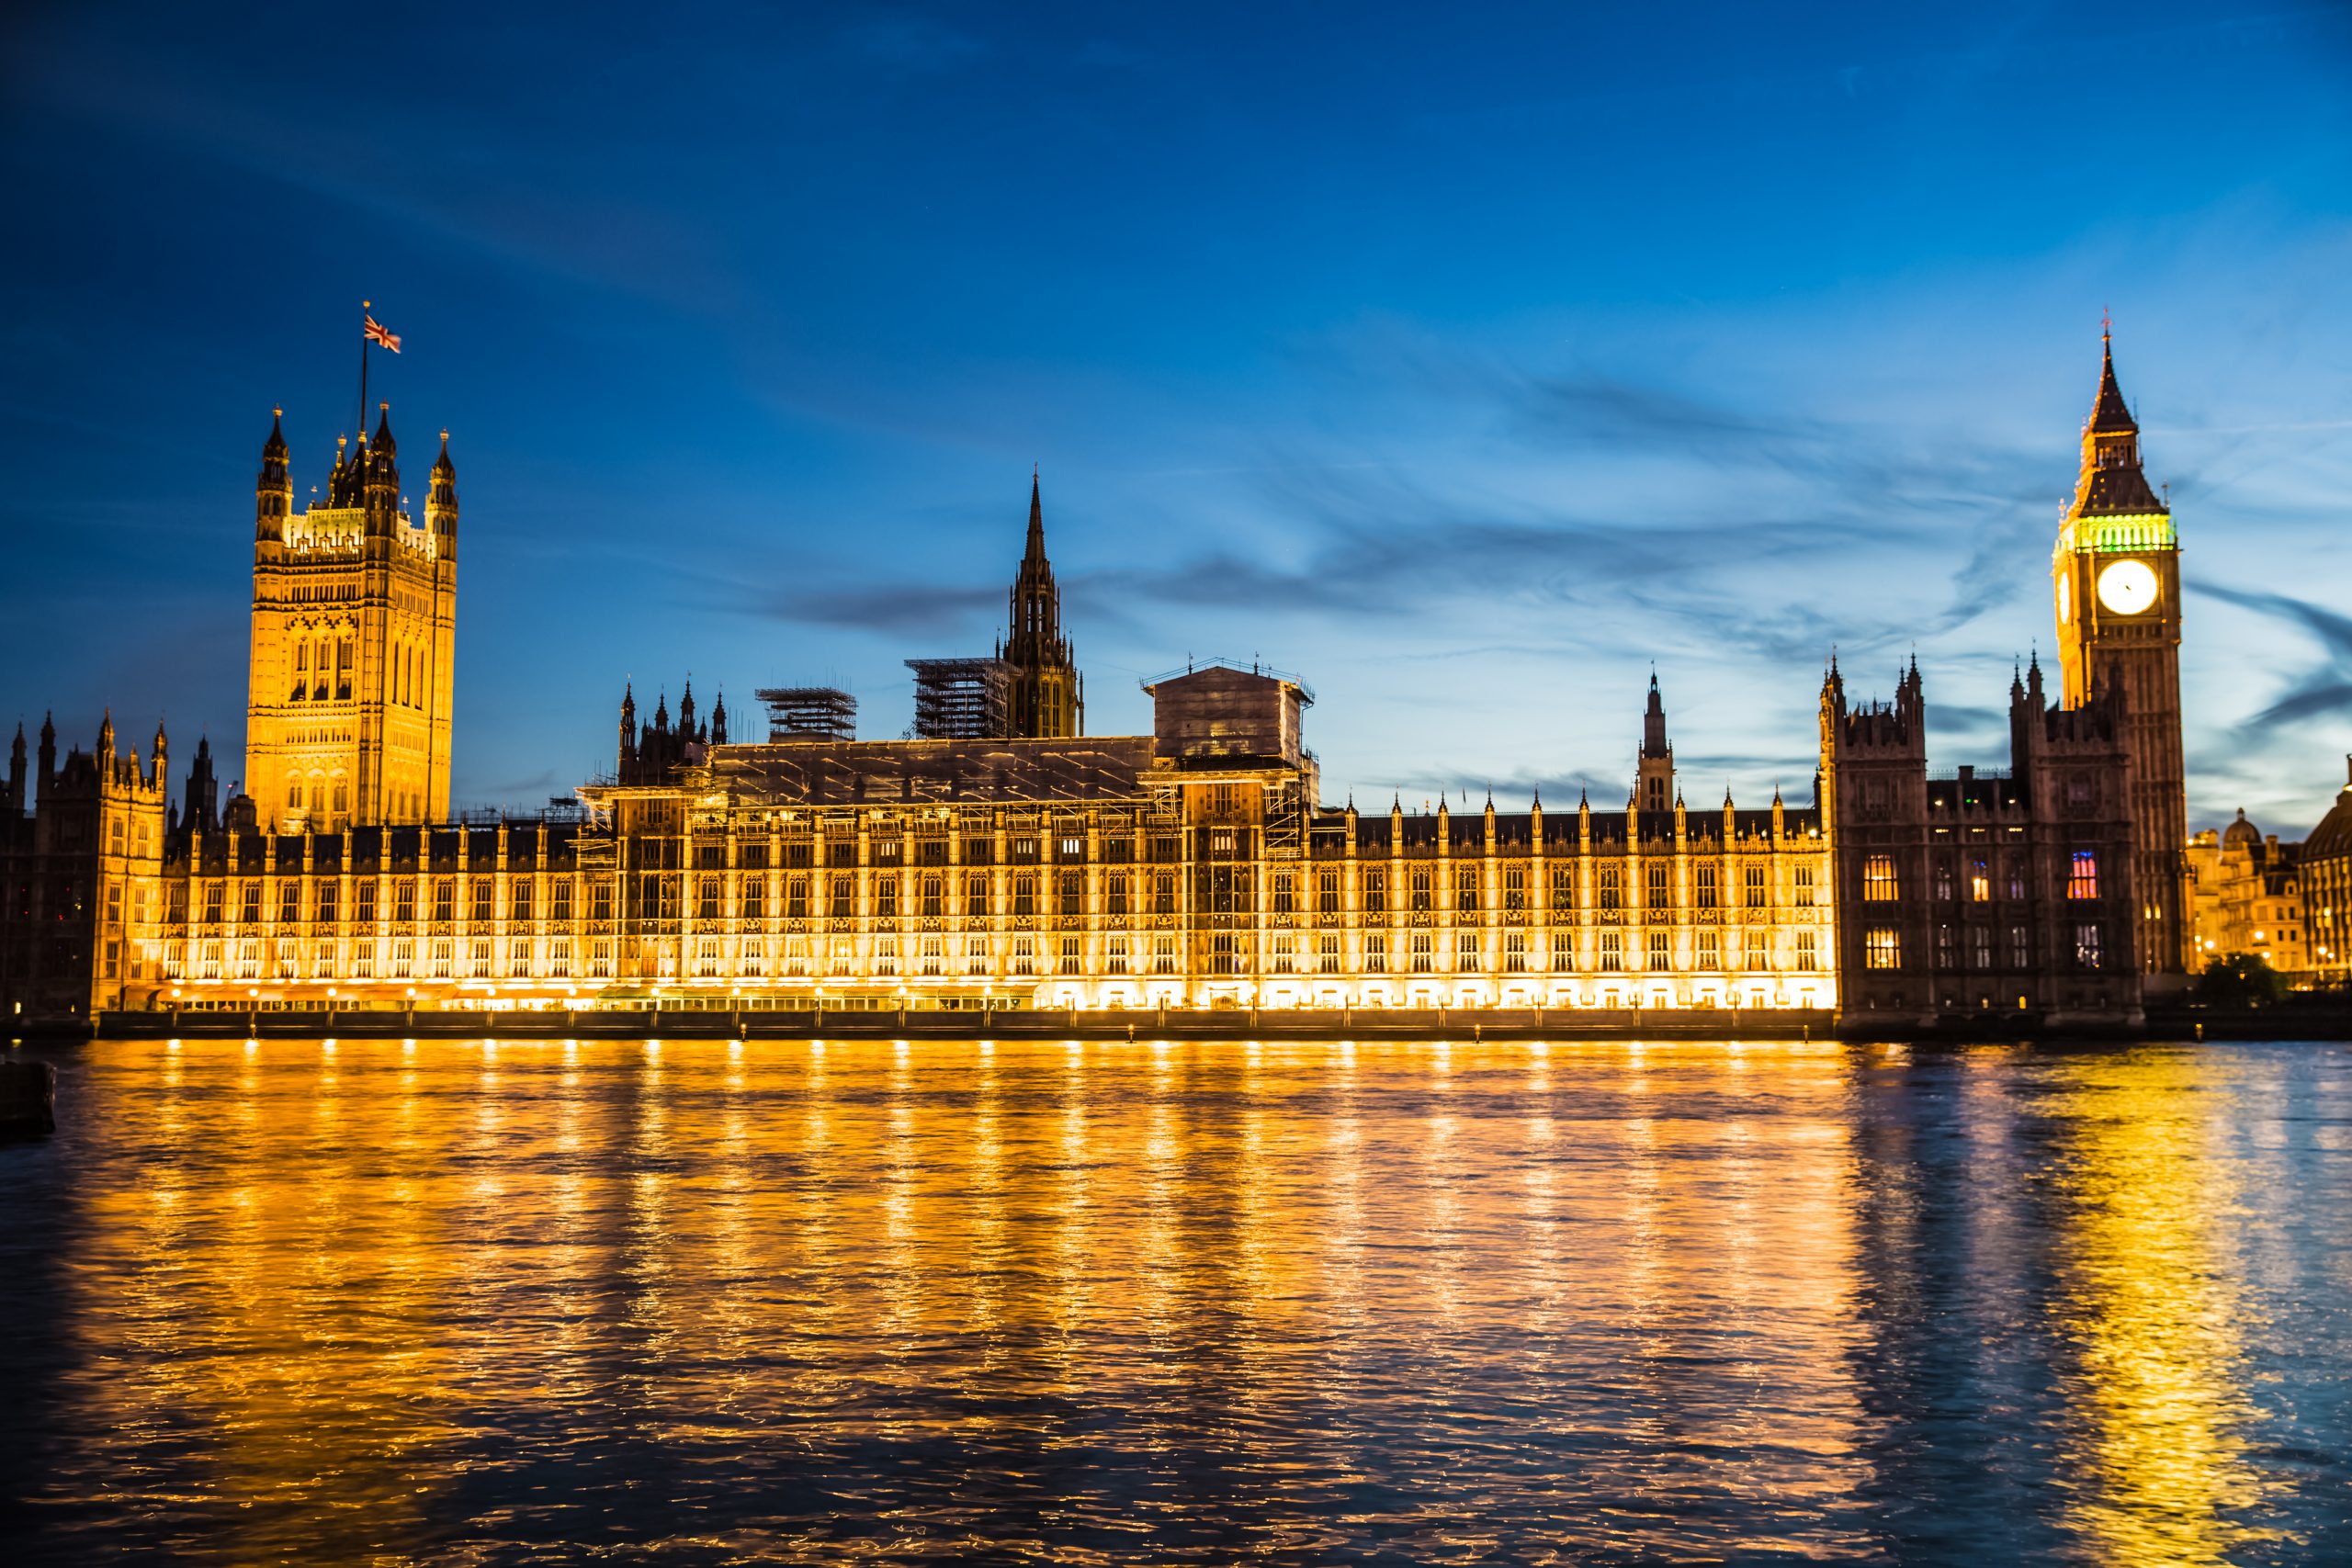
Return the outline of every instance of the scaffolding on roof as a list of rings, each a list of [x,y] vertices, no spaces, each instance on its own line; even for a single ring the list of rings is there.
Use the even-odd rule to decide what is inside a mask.
[[[942,658],[905,660],[915,677],[915,707],[914,738],[923,739],[991,739],[1007,738],[1010,730],[1012,666],[995,658]]]
[[[754,694],[768,706],[770,741],[801,739],[855,739],[857,699],[846,691],[827,687],[760,688]]]

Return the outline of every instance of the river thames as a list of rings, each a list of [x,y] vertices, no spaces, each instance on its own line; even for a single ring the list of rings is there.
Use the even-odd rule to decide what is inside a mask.
[[[17,1564],[169,1556],[198,1562],[1628,1562],[1668,1560],[2296,1563],[2352,1561],[2352,1057],[2344,1045],[2189,1045],[2075,1051],[1771,1044],[1267,1044],[140,1041],[58,1050],[60,1132],[0,1147],[9,1220],[0,1242],[0,1529]]]

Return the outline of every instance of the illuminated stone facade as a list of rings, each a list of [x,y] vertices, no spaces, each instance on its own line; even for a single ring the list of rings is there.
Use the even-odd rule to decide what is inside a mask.
[[[384,404],[375,434],[346,457],[339,443],[324,501],[295,512],[287,444],[274,421],[257,485],[244,784],[263,821],[286,831],[445,819],[448,812],[458,505],[446,434],[430,476],[423,526],[414,525],[400,489],[396,445]]]
[[[1833,1007],[1837,998],[1828,847],[1811,809],[1641,809],[1408,814],[1317,807],[1314,760],[1299,742],[1303,688],[1283,677],[1212,665],[1154,683],[1158,733],[1081,741],[818,741],[717,747],[663,784],[586,786],[584,819],[278,834],[200,826],[175,837],[141,881],[155,889],[141,977],[114,988],[108,1005],[148,1007],[540,1005],[703,1001],[728,1007]]]
[[[2331,807],[2300,847],[2299,884],[2307,926],[2309,961],[2314,980],[2330,985],[2352,985],[2352,754],[2346,756],[2347,783],[2338,793]]]
[[[2240,954],[2258,956],[2282,975],[2301,976],[2310,968],[2311,951],[2297,860],[2301,846],[2264,836],[2241,809],[2227,829],[2199,832],[2191,839],[2187,852],[2190,873],[2192,935],[2198,970],[2216,960]]]

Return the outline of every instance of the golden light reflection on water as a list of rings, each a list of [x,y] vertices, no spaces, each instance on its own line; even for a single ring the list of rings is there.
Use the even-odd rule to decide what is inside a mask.
[[[1418,1562],[1525,1555],[1889,1557],[1954,1527],[1905,1521],[1924,1448],[1990,1474],[2046,1450],[2046,1472],[2014,1483],[2026,1506],[1973,1522],[2018,1560],[2084,1549],[2113,1563],[2238,1560],[2278,1484],[2249,1454],[2251,1306],[2231,1236],[2250,1213],[2243,1165],[2213,1157],[2230,1100],[2199,1058],[2157,1053],[2057,1061],[1995,1052],[1922,1066],[1905,1053],[1827,1045],[345,1041],[92,1045],[84,1059],[63,1316],[72,1335],[46,1495],[105,1499],[116,1540],[194,1546],[219,1561],[447,1558],[485,1541],[725,1543],[718,1556],[826,1562],[869,1551],[1067,1562],[1316,1560],[1376,1547]],[[1959,1363],[1965,1386],[2047,1385],[2052,1414],[2008,1429],[1913,1371],[1927,1352]],[[1965,1190],[1952,1241],[1928,1224],[1940,1183]],[[1947,1132],[1968,1152],[1952,1173],[1919,1164]]]
[[[2251,1461],[2249,1434],[2256,1414],[2245,1384],[2248,1303],[2240,1298],[2232,1239],[2246,1217],[2238,1166],[2211,1145],[2224,1132],[2209,1119],[2221,1084],[2215,1058],[2139,1055],[2070,1063],[2057,1107],[2072,1129],[2057,1175],[2070,1213],[2057,1317],[2079,1351],[2081,1382],[2078,1526],[2107,1562],[2126,1565],[2229,1562],[2233,1550],[2277,1532],[2246,1525],[2274,1477]]]

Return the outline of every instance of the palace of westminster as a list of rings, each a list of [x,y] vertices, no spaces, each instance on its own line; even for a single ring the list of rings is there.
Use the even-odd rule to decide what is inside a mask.
[[[750,1008],[1816,1009],[1907,1025],[1998,1010],[2036,1026],[2136,1021],[2143,998],[2201,966],[2180,736],[2178,548],[2168,507],[2149,487],[2109,353],[2083,438],[2079,479],[2052,552],[2059,689],[2034,664],[2011,684],[2009,766],[1929,770],[1923,679],[1914,660],[1887,704],[1850,702],[1834,660],[1822,684],[1813,801],[1686,803],[1655,678],[1623,801],[1426,814],[1328,805],[1301,724],[1313,694],[1287,674],[1214,661],[1150,681],[1151,733],[1090,737],[1035,488],[1006,636],[988,658],[917,660],[912,739],[856,740],[853,701],[826,688],[765,690],[766,735],[735,740],[723,703],[698,716],[690,689],[643,722],[623,696],[614,770],[578,787],[576,806],[527,818],[452,817],[448,795],[460,507],[445,432],[420,523],[404,510],[390,416],[335,458],[322,499],[297,513],[287,444],[274,423],[258,474],[243,793],[223,802],[203,743],[171,805],[163,729],[142,757],[104,723],[90,751],[17,733],[0,805],[0,1012],[26,1023],[156,1009],[718,1006]],[[2300,865],[2303,953],[2341,978],[2352,933],[2352,787],[2344,792]]]

